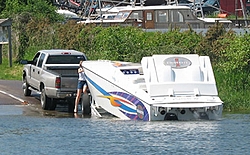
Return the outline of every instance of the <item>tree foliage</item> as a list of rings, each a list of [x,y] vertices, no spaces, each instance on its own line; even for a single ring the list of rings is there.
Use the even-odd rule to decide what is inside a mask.
[[[19,15],[25,13],[29,13],[31,17],[40,19],[47,18],[51,20],[52,21],[56,21],[61,18],[57,15],[55,11],[57,9],[51,4],[53,3],[49,0],[2,0],[4,1],[0,2],[2,4],[0,8],[1,19],[2,18],[14,18]]]
[[[1,13],[5,8],[6,4],[5,6],[6,0],[1,0],[0,3],[0,15]]]

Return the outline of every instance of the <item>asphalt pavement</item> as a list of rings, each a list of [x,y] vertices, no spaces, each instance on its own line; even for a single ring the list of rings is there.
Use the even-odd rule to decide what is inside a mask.
[[[16,80],[0,80],[0,105],[19,105],[34,104],[39,104],[39,100],[34,96],[37,96],[37,94],[32,94],[32,96],[30,97],[25,97],[23,94],[22,85],[22,81]]]
[[[1,91],[0,93],[0,105],[19,105],[22,103],[19,99],[18,101],[17,99],[10,96],[2,93]]]
[[[56,110],[54,111],[43,110],[41,107],[40,98],[40,94],[37,92],[32,91],[31,96],[27,97],[23,95],[22,82],[23,81],[13,80],[0,80],[0,115],[11,114],[18,114],[23,112],[24,110],[26,114],[35,115],[41,115],[41,112],[43,115],[50,116],[58,116],[58,114],[61,118],[61,115],[65,116],[69,117],[68,116],[72,117],[70,113],[68,113],[68,106],[64,104],[58,104]],[[25,107],[25,110],[21,109]],[[27,105],[29,106],[24,106]]]

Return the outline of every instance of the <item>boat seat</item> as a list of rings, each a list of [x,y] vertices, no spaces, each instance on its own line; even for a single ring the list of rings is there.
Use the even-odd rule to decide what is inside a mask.
[[[141,61],[141,63],[142,67],[145,80],[147,83],[156,82],[158,82],[157,78],[157,74],[154,65],[155,67],[154,62],[154,61],[152,57],[143,57]]]
[[[201,70],[200,66],[196,65],[192,66],[189,67],[191,75],[190,77],[190,81],[204,81],[203,72]]]
[[[173,71],[171,66],[161,66],[161,68],[159,68],[157,73],[158,77],[158,82],[174,82],[174,75],[175,77],[174,73],[175,75],[174,71]]]
[[[175,69],[174,72],[174,76],[175,82],[193,82],[204,81],[203,73],[200,68],[201,67],[197,65],[193,65],[191,66],[190,66],[184,69]]]

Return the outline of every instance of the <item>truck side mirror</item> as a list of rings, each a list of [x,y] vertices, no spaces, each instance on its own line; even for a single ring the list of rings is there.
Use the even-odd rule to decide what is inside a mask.
[[[25,64],[23,65],[28,64],[28,61],[26,60],[22,60],[21,59],[20,64]]]

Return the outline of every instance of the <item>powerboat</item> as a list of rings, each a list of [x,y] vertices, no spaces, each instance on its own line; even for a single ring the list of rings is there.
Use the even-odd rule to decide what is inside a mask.
[[[125,120],[161,121],[166,120],[217,120],[222,117],[223,103],[218,95],[215,78],[209,56],[200,56],[196,54],[181,54],[173,55],[154,55],[142,58],[140,63],[127,62],[104,60],[84,61],[82,65],[84,66],[87,82],[91,96],[91,114],[100,117],[104,114],[110,114],[115,117]]]
[[[113,20],[90,20],[76,22],[79,24],[92,25],[99,25],[104,27],[115,26],[119,25],[120,26],[131,26],[140,28],[145,29],[167,29],[177,27],[175,28],[188,29],[191,27],[193,29],[201,29],[208,28],[212,26],[217,23],[221,23],[224,27],[229,28],[232,26],[232,21],[225,18],[217,18],[213,20],[209,18],[198,18],[194,13],[188,6],[174,5],[160,5],[156,6],[140,6],[114,7],[108,12],[117,13]]]

